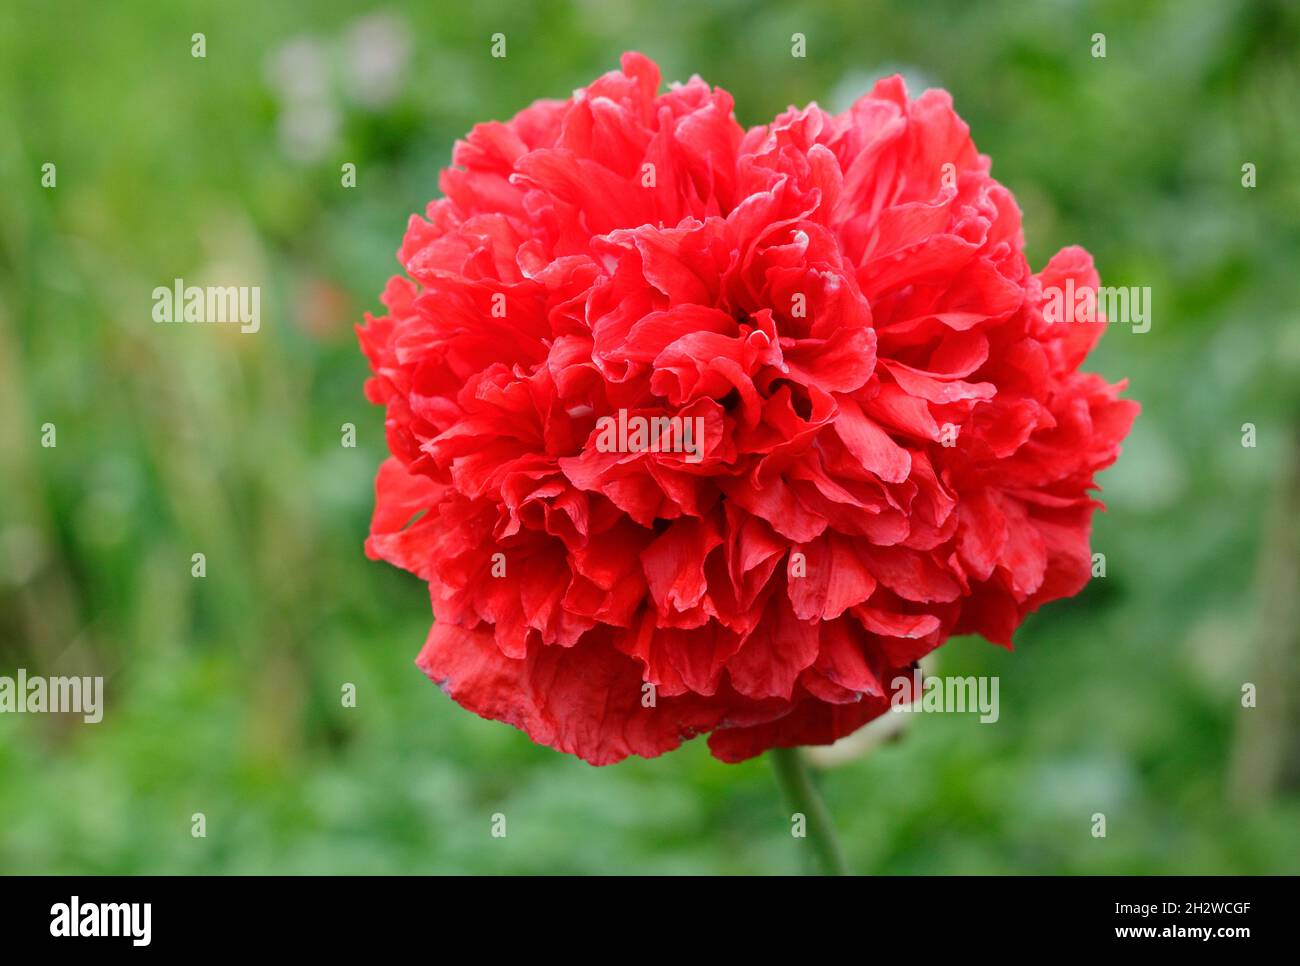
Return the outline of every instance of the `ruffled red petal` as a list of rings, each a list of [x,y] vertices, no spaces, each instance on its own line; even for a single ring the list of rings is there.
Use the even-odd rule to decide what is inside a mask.
[[[771,747],[836,741],[889,707],[888,683],[953,634],[974,632],[1007,646],[1027,612],[1082,588],[1090,573],[1089,534],[1096,474],[1115,460],[1138,408],[1116,386],[1078,370],[1106,323],[1055,319],[1049,298],[1060,289],[1094,293],[1100,280],[1086,251],[1067,247],[1036,276],[1026,263],[1018,209],[941,90],[910,98],[900,78],[887,78],[839,117],[809,106],[746,132],[735,122],[730,95],[695,78],[662,94],[656,64],[630,53],[615,70],[563,101],[540,101],[507,122],[478,125],[457,147],[439,182],[445,196],[409,223],[398,254],[405,273],[387,284],[384,314],[357,329],[372,371],[365,394],[385,410],[390,459],[380,468],[367,552],[427,580],[436,622],[417,663],[458,702],[483,716],[517,725],[538,742],[600,764],[661,753],[704,731],[716,756],[735,762]],[[613,419],[696,426],[691,447],[603,446]]]

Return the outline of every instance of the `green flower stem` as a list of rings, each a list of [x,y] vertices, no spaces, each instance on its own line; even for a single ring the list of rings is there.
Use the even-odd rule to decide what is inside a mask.
[[[847,864],[835,831],[830,813],[814,785],[800,748],[773,748],[770,755],[779,785],[790,808],[805,815],[807,840],[811,844],[820,874],[838,876],[849,875]]]

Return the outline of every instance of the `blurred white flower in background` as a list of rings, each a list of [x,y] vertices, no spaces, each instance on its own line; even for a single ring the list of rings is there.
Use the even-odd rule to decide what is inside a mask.
[[[329,153],[337,139],[340,119],[337,110],[327,102],[311,101],[291,104],[280,116],[278,126],[279,137],[284,153],[294,160],[306,162],[319,160]]]
[[[403,18],[387,13],[366,15],[352,22],[337,39],[322,39],[309,35],[296,35],[269,52],[264,65],[264,79],[278,105],[277,134],[283,153],[295,162],[308,163],[322,160],[336,149],[343,123],[345,99],[368,109],[378,109],[391,103],[401,92],[411,55],[410,28]]]
[[[266,81],[279,103],[280,110],[277,120],[277,132],[282,150],[291,159],[302,162],[318,161],[331,150],[337,138],[340,126],[339,112],[332,102],[329,80],[329,54],[323,42],[308,36],[298,36],[291,39],[273,51],[267,58],[265,69]]]
[[[280,99],[286,101],[307,101],[328,98],[329,74],[329,55],[324,43],[312,36],[300,35],[292,38],[273,50],[268,56],[265,67],[266,82]]]
[[[344,42],[344,62],[347,80],[346,91],[356,102],[371,108],[381,107],[393,100],[400,90],[411,52],[410,29],[404,18],[388,13],[379,13],[359,19],[348,28]]]

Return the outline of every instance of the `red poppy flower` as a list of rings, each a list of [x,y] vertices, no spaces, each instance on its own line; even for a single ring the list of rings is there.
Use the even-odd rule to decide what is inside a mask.
[[[1077,593],[1089,578],[1093,475],[1115,459],[1138,407],[1100,377],[1076,371],[1106,323],[1053,323],[1044,318],[1044,290],[1071,281],[1079,292],[1099,284],[1088,253],[1066,248],[1035,275],[1026,263],[1018,208],[941,90],[910,100],[900,77],[886,79],[839,117],[812,106],[746,132],[736,124],[731,96],[697,78],[661,93],[657,66],[629,53],[621,66],[565,101],[539,101],[508,122],[480,124],[456,148],[439,184],[445,197],[411,220],[383,301],[389,313],[357,329],[373,370],[366,393],[385,408],[390,457],[380,469],[368,552],[429,582],[435,622],[417,664],[465,708],[524,729],[535,741],[600,764],[659,754],[704,731],[717,758],[736,762],[772,747],[832,742],[888,709],[890,681],[955,633],[975,632],[1006,646],[1025,615],[1047,601]],[[615,423],[673,429],[651,444],[600,445]]]

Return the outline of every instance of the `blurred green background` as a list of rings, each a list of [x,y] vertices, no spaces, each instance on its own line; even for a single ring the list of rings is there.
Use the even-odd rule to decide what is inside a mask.
[[[1300,871],[1295,600],[1300,351],[1300,4],[1278,2],[777,2],[282,4],[224,0],[207,3],[5,3],[0,25],[0,674],[104,674],[106,718],[93,727],[67,716],[0,715],[0,872],[20,873],[800,872],[802,860],[766,761],[719,765],[699,740],[664,758],[595,769],[455,707],[412,664],[430,623],[427,590],[411,576],[363,557],[374,473],[385,452],[381,411],[362,400],[366,368],[350,326],[377,303],[409,214],[424,209],[454,140],[480,120],[506,118],[537,97],[565,97],[636,48],[660,61],[666,81],[696,73],[732,91],[744,126],[810,100],[841,110],[882,74],[902,71],[912,87],[945,86],[1023,209],[1032,266],[1070,242],[1093,251],[1106,284],[1151,286],[1155,323],[1140,337],[1117,326],[1089,363],[1144,404],[1123,458],[1106,476],[1093,549],[1107,554],[1107,577],[1029,619],[1013,653],[962,638],[938,652],[939,673],[1001,675],[1001,721],[983,726],[971,715],[913,715],[902,739],[839,755],[819,776],[855,869],[868,873],[1268,873]],[[178,276],[193,284],[260,284],[262,331],[154,325],[150,292]],[[1259,684],[1259,708],[1241,709],[1245,681]],[[508,58],[488,56],[495,31],[507,33]],[[207,554],[207,578],[191,578],[192,553]],[[357,187],[340,187],[342,163],[357,164]],[[793,32],[807,35],[807,58],[790,57]],[[496,812],[508,816],[507,838],[488,835]],[[44,163],[57,164],[57,188],[40,186]],[[39,445],[45,422],[57,425],[57,448]],[[206,58],[191,57],[192,33],[206,34]],[[339,445],[346,422],[357,426],[357,448]],[[1090,56],[1095,32],[1106,33],[1107,57]],[[340,703],[344,682],[357,685],[357,708]],[[207,837],[191,837],[193,813],[205,813]],[[1107,815],[1107,837],[1091,836],[1095,812]],[[1257,166],[1258,187],[1241,186],[1246,162]],[[1257,425],[1257,447],[1242,447],[1245,422]]]

